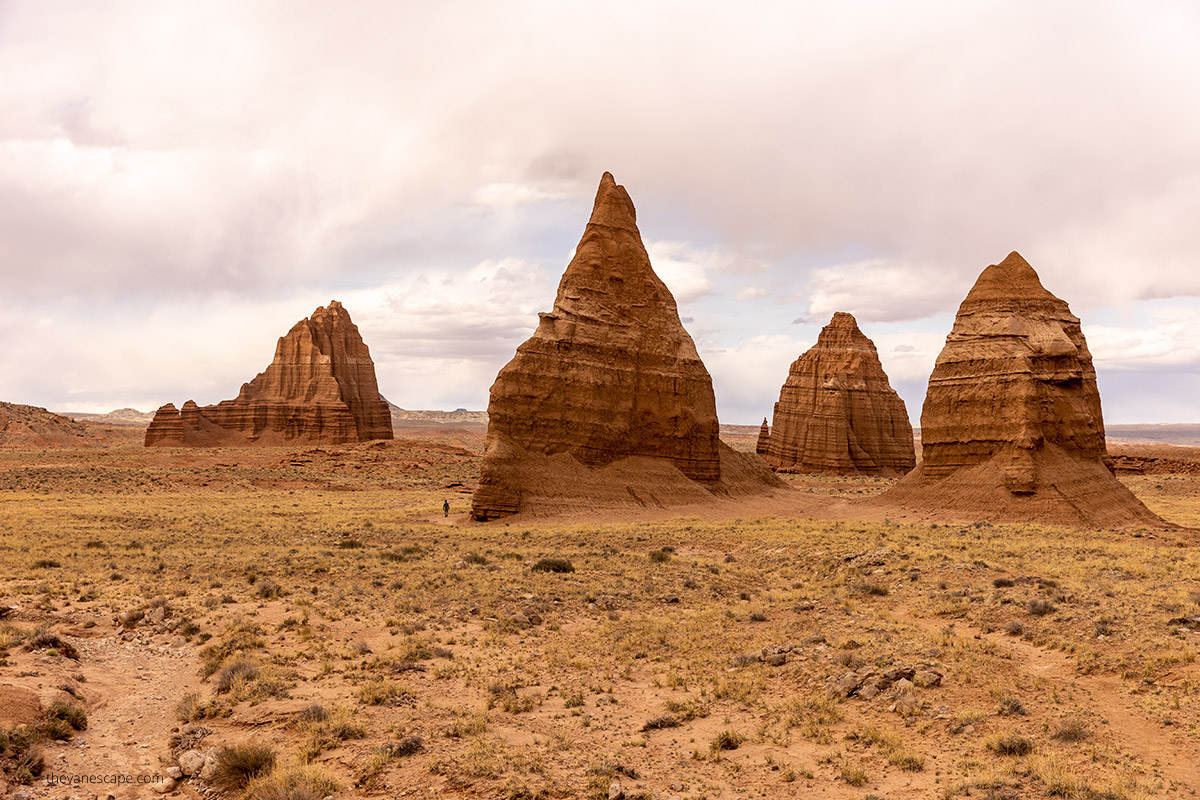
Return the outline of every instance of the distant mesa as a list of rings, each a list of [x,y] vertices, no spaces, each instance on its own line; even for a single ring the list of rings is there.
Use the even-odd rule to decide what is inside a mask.
[[[1065,302],[1044,289],[1034,269],[1015,251],[997,265],[987,266],[962,304],[931,376],[921,418],[922,463],[873,504],[909,512],[923,520],[1025,522],[1083,527],[1168,527],[1115,478],[1106,463],[1104,425],[1093,362],[1078,321]]]
[[[860,331],[852,314],[838,311],[822,330],[815,345],[793,362],[774,408],[771,428],[764,419],[756,450],[776,471],[844,475],[903,475],[915,466],[913,433],[905,405],[889,383],[873,342]]]
[[[711,379],[681,322],[673,296],[653,270],[636,224],[636,212],[628,193],[606,172],[601,180],[591,216],[575,254],[562,277],[552,311],[541,314],[538,328],[497,376],[490,393],[488,432],[479,486],[473,496],[472,515],[480,521],[518,512],[555,513],[613,508],[661,507],[710,501],[715,497],[764,491],[781,484],[755,455],[736,453],[721,442]]]
[[[311,316],[298,322],[277,344],[274,359],[264,372],[242,386],[237,398],[202,408],[189,399],[180,410],[170,403],[159,408],[145,435],[145,446],[223,446],[351,443],[393,437],[388,403],[380,395],[371,356],[349,314],[339,302],[333,301],[326,307],[318,307]]]
[[[153,420],[154,412],[144,412],[131,408],[123,408],[105,413],[63,412],[64,416],[68,416],[78,422],[96,423],[101,424],[134,428],[139,427],[145,428]]]
[[[487,424],[487,411],[470,411],[464,408],[460,408],[453,411],[431,410],[407,410],[389,403],[389,408],[394,431],[401,427],[436,427],[459,426],[473,427]]]

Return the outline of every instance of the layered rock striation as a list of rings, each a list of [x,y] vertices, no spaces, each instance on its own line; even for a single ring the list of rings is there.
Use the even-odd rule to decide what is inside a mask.
[[[793,362],[774,408],[771,428],[760,433],[759,451],[774,470],[786,472],[836,474],[903,475],[916,464],[912,429],[904,403],[890,385],[873,342],[862,333],[852,315],[838,311],[822,330],[815,345]]]
[[[237,398],[202,408],[189,399],[180,410],[170,403],[158,409],[146,433],[145,446],[218,446],[307,444],[333,444],[392,438],[391,417],[387,402],[380,396],[371,354],[349,314],[339,302],[333,301],[326,307],[318,307],[311,316],[298,322],[277,344],[274,358],[266,370],[242,386]]]
[[[1091,527],[1167,526],[1114,477],[1107,464],[1101,404],[1092,359],[1078,319],[1064,302],[1043,287],[1034,269],[1015,251],[1001,262],[984,270],[962,304],[931,376],[922,414],[922,464],[879,500],[931,519],[1016,521]]]
[[[626,191],[606,172],[601,180],[591,216],[575,254],[562,276],[552,312],[541,314],[538,328],[497,376],[490,393],[488,433],[479,487],[473,497],[472,514],[479,520],[530,509],[540,504],[562,504],[568,495],[585,504],[594,501],[657,506],[673,502],[682,493],[699,499],[714,491],[732,491],[721,483],[724,463],[744,458],[721,444],[711,379],[681,322],[673,296],[653,270],[637,226],[635,208]],[[744,467],[768,486],[775,480],[752,464]]]

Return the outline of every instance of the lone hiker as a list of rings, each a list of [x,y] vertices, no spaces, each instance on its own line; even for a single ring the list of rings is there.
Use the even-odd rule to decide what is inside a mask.
[[[443,507],[444,517],[448,517],[448,514],[450,507],[448,500],[444,500]]]

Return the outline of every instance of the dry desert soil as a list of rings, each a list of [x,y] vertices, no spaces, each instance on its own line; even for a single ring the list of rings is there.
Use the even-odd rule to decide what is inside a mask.
[[[1195,531],[1124,533],[1011,525],[926,526],[807,519],[778,503],[643,519],[469,521],[465,514],[479,469],[483,426],[398,429],[395,441],[313,448],[146,450],[136,434],[94,448],[0,452],[0,797],[183,797],[632,798],[1188,798],[1200,791],[1200,560]],[[1121,478],[1153,511],[1178,524],[1200,528],[1200,472],[1194,450],[1161,446],[1135,454],[1141,473]],[[786,476],[796,496],[866,497],[885,490],[888,480]],[[736,449],[753,449],[755,428],[723,434]]]

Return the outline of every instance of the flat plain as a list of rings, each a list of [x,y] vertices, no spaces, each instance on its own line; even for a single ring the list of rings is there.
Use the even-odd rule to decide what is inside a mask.
[[[73,450],[0,450],[0,608],[12,608],[0,621],[0,721],[4,788],[53,797],[156,797],[148,785],[70,785],[85,776],[166,774],[177,762],[200,758],[172,791],[183,797],[477,797],[1192,798],[1200,785],[1200,565],[1195,531],[1123,533],[1011,525],[914,526],[883,522],[823,521],[745,506],[711,515],[611,521],[500,520],[480,525],[466,518],[483,442],[482,426],[398,429],[396,441],[313,448],[146,450],[136,442]],[[1153,511],[1180,525],[1200,528],[1200,474],[1179,471],[1121,478]],[[859,499],[885,490],[889,480],[792,476],[794,492]],[[730,427],[722,434],[735,449],[753,449],[753,436]]]

